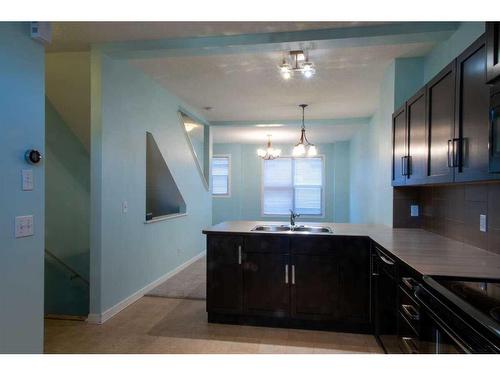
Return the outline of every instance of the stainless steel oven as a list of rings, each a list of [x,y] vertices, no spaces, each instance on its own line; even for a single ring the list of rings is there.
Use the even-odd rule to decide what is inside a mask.
[[[419,347],[419,353],[451,354],[458,353],[500,353],[500,324],[472,305],[460,295],[460,291],[465,291],[464,297],[473,296],[475,302],[481,294],[483,306],[489,306],[486,311],[491,311],[491,306],[496,306],[497,300],[493,298],[484,297],[485,294],[475,290],[475,285],[480,285],[479,281],[461,280],[437,280],[424,276],[423,281],[416,289],[414,295],[421,307]],[[498,284],[491,284],[492,288]],[[459,293],[455,293],[458,289]]]

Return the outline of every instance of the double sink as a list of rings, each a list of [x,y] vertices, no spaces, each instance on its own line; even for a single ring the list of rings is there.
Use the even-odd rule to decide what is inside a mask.
[[[251,231],[262,232],[288,232],[309,233],[333,233],[332,228],[325,226],[314,226],[300,225],[294,226],[279,224],[272,224],[268,225],[259,225],[253,228]]]

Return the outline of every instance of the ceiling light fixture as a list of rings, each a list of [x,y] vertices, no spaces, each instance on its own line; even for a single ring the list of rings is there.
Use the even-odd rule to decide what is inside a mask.
[[[272,160],[280,157],[281,151],[280,149],[276,149],[272,147],[271,135],[266,136],[268,137],[267,148],[265,149],[258,149],[257,151],[257,155],[263,159],[266,160]]]
[[[300,157],[304,156],[313,157],[317,155],[317,150],[315,145],[310,143],[307,138],[306,134],[305,123],[305,108],[309,105],[305,104],[301,104],[298,106],[302,108],[302,119],[301,136],[298,143],[294,146],[293,153],[292,151],[293,156]]]
[[[287,80],[293,77],[295,72],[301,72],[305,78],[310,78],[314,75],[316,71],[313,63],[309,61],[309,57],[301,50],[297,50],[293,51],[290,51],[288,57],[284,57],[281,64],[279,67],[280,73],[283,79]]]

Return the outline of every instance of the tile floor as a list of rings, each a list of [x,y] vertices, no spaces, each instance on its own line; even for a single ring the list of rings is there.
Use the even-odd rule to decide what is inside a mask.
[[[212,324],[206,323],[205,301],[150,297],[144,297],[102,325],[95,325],[82,322],[46,319],[45,324],[45,353],[191,353],[219,353],[223,354],[238,353],[250,353],[254,354],[267,353],[313,354],[318,353],[383,353],[372,335],[368,335],[273,328]]]

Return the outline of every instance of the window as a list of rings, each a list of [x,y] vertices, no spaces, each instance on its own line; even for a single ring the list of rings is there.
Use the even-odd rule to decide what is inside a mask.
[[[322,157],[317,157],[313,158],[281,158],[273,160],[267,160],[263,161],[263,168],[262,213],[265,215],[287,215],[291,208],[298,213],[304,215],[314,215],[319,216],[323,215],[323,179],[324,161]]]
[[[230,197],[230,156],[228,155],[226,156],[214,156],[212,159],[212,192],[213,196],[224,197]]]

